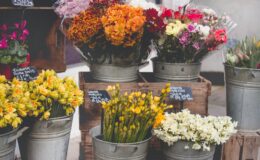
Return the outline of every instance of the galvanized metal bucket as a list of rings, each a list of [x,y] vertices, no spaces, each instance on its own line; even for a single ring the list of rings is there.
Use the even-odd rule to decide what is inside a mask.
[[[98,127],[95,127],[90,130],[90,134],[92,137],[93,150],[94,156],[94,160],[145,160],[147,156],[148,150],[148,145],[151,138],[149,138],[141,142],[133,143],[114,143],[108,142],[101,140],[101,139],[97,137],[100,136],[100,126],[96,126]]]
[[[36,121],[34,125],[18,140],[20,149],[21,155],[22,160],[66,160],[68,147],[69,143],[70,134],[72,123],[72,116],[68,117],[52,118],[46,121]]]
[[[197,81],[200,75],[201,63],[190,63],[192,64],[186,63],[169,63],[157,61],[156,59],[154,60],[153,61],[153,66],[154,76],[157,80],[158,81]]]
[[[90,68],[92,75],[93,78],[99,81],[108,82],[127,82],[136,81],[138,78],[138,73],[139,67],[138,65],[120,66],[109,64],[92,64],[91,63]]]
[[[163,144],[163,151],[165,158],[165,160],[213,160],[215,150],[215,146],[211,146],[211,150],[209,151],[197,150],[193,150],[192,148],[192,144],[191,142],[179,141],[173,145],[169,147],[168,144],[164,143]],[[185,149],[185,146],[189,146],[189,149]]]
[[[3,134],[0,135],[0,160],[14,160],[15,158],[16,139],[21,136],[24,131],[28,129],[29,128],[22,128],[21,130],[15,129],[7,133]]]
[[[225,75],[226,87],[227,109],[227,115],[232,117],[234,121],[238,121],[238,129],[243,130],[256,130],[260,129],[260,73],[260,69],[253,69],[233,67],[225,64]]]

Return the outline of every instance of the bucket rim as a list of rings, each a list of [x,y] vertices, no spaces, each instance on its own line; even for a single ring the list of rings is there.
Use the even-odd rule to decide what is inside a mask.
[[[100,136],[100,134],[96,135],[98,136],[94,136],[90,133],[95,129],[97,129],[101,126],[99,125],[94,127],[93,127],[89,130],[89,134],[90,134],[92,138],[99,142],[101,142],[107,144],[120,146],[121,145],[135,145],[147,142],[151,139],[152,139],[153,136],[151,135],[147,138],[144,140],[139,142],[125,143],[118,143],[106,141],[102,140],[96,137]]]
[[[48,121],[57,120],[71,118],[72,119],[74,114],[73,114],[69,116],[68,116],[54,117],[50,118],[47,120],[37,120],[40,121]]]
[[[3,134],[0,134],[0,137],[3,137],[11,134],[16,132],[21,128],[17,127],[19,128],[15,128],[10,131]]]
[[[125,67],[123,68],[132,67],[137,67],[140,65],[137,63],[126,65],[122,65],[112,64],[108,64],[104,63],[104,64],[93,63],[89,65],[91,66],[90,67],[95,65],[98,66],[104,66],[117,67]]]
[[[241,70],[243,70],[247,71],[245,70],[250,71],[256,71],[260,72],[260,69],[251,68],[241,67],[232,66],[228,64],[224,63],[223,63],[225,67],[227,67]]]
[[[201,62],[187,63],[186,62],[182,63],[173,63],[167,62],[159,61],[157,57],[150,59],[153,61],[151,62],[157,63],[161,63],[173,65],[188,65],[186,64],[191,65],[201,65],[202,63]]]

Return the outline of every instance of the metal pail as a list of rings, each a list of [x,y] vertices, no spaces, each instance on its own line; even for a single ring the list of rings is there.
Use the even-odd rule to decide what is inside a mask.
[[[201,63],[190,63],[192,64],[184,63],[172,63],[160,62],[156,60],[153,61],[153,66],[154,76],[157,80],[158,81],[197,81],[200,75]]]
[[[18,140],[20,149],[21,155],[22,160],[66,160],[68,147],[69,143],[70,134],[72,123],[72,116],[68,116],[70,117],[50,118],[49,120],[45,121],[39,121],[41,120],[36,121],[32,127]]]
[[[193,150],[192,148],[192,144],[191,142],[179,141],[170,146],[167,145],[169,144],[163,143],[163,151],[165,158],[165,160],[213,160],[215,150],[215,146],[211,146],[211,150],[209,151],[197,150]],[[189,146],[189,149],[185,149],[185,146]]]
[[[97,137],[100,135],[100,126],[99,126],[92,128],[90,131],[90,135],[92,136],[92,140],[94,157],[95,160],[146,160],[148,149],[149,142],[151,138],[149,138],[143,141],[135,143],[113,143],[101,140]]]
[[[256,130],[260,129],[260,73],[260,69],[253,69],[233,67],[225,64],[225,74],[226,88],[227,110],[227,115],[232,117],[234,121],[238,121],[238,129],[243,130]]]

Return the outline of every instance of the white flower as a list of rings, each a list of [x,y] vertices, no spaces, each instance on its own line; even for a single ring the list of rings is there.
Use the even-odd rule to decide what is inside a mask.
[[[201,145],[197,144],[199,143],[195,143],[192,145],[192,149],[196,150],[200,150],[201,149]]]
[[[207,8],[205,8],[202,10],[205,14],[210,15],[217,15],[217,14],[213,9]]]
[[[209,26],[205,26],[198,24],[196,26],[196,31],[197,29],[199,33],[202,34],[204,38],[208,36],[210,32],[210,27]]]
[[[140,7],[144,9],[144,10],[151,9],[152,9],[152,8],[157,10],[158,12],[160,9],[156,4],[151,2],[147,2],[146,0],[132,0],[128,3],[131,5],[135,7]]]

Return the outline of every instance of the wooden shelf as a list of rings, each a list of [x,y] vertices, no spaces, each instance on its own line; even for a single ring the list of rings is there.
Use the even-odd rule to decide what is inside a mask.
[[[0,7],[0,10],[24,10],[22,9],[31,10],[52,10],[55,8],[51,7]]]

